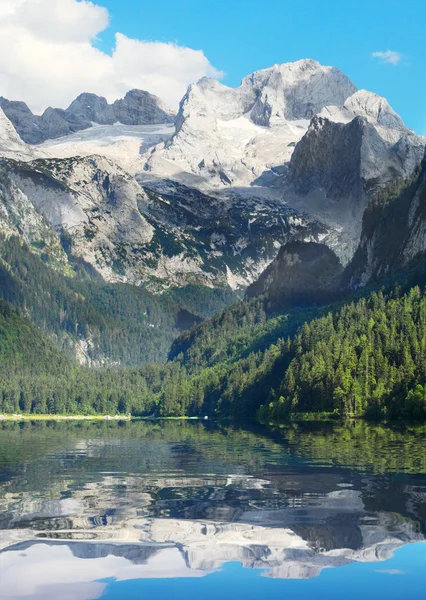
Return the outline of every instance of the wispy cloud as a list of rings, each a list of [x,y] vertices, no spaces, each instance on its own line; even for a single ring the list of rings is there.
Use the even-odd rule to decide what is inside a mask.
[[[403,54],[399,52],[391,50],[387,50],[385,51],[376,51],[371,54],[372,57],[378,59],[382,63],[391,64],[395,66],[399,65],[403,58]]]

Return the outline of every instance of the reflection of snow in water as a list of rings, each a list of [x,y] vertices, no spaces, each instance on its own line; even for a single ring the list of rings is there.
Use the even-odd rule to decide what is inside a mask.
[[[22,597],[52,599],[61,585],[71,585],[70,592],[75,588],[75,594],[66,598],[96,598],[91,582],[112,576],[118,580],[149,578],[198,577],[219,569],[226,563],[238,561],[246,569],[261,569],[265,577],[285,579],[305,579],[318,576],[324,568],[334,568],[356,562],[379,562],[391,558],[395,550],[407,543],[424,540],[411,522],[395,519],[389,513],[375,513],[375,520],[359,524],[362,542],[357,550],[343,547],[317,551],[312,548],[310,542],[289,528],[268,527],[241,522],[228,523],[203,520],[151,519],[135,518],[90,528],[88,522],[81,518],[67,518],[63,522],[69,529],[54,529],[54,538],[71,536],[75,541],[42,541],[35,537],[36,531],[29,529],[15,529],[0,532],[4,549],[0,554],[2,588],[0,600]],[[26,576],[24,582],[18,575],[24,572]],[[42,534],[49,536],[49,530]]]

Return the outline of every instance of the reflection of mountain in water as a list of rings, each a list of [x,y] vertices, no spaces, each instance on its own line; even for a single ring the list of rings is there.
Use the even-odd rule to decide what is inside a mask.
[[[413,508],[416,503],[425,503],[426,497],[419,487],[411,487],[397,481],[392,484],[396,505],[388,498],[387,510],[383,510],[379,503],[375,511],[371,496],[375,480],[370,476],[352,475],[353,483],[343,481],[343,473],[325,473],[322,493],[314,469],[305,466],[302,472],[296,469],[262,478],[231,476],[176,477],[106,477],[73,489],[69,497],[53,500],[22,492],[6,495],[7,509],[3,513],[3,530],[0,534],[4,553],[21,551],[43,538],[45,543],[56,545],[65,538],[75,558],[96,560],[111,556],[121,556],[135,565],[144,564],[149,568],[150,561],[154,559],[157,566],[165,547],[175,549],[181,554],[187,569],[204,572],[217,569],[226,562],[239,561],[246,568],[266,569],[267,576],[285,578],[304,578],[316,576],[323,568],[336,567],[356,561],[380,561],[391,557],[393,551],[401,545],[424,539],[418,519],[414,519]]]
[[[246,568],[266,570],[265,575],[277,578],[307,578],[316,576],[325,568],[337,567],[357,561],[366,562],[382,561],[391,557],[394,550],[406,543],[422,540],[423,536],[416,531],[414,524],[389,514],[376,514],[375,519],[363,518],[358,525],[360,539],[357,548],[342,547],[330,549],[314,549],[309,541],[288,528],[266,527],[244,523],[222,523],[202,521],[187,521],[172,519],[160,519],[134,520],[116,532],[116,542],[99,541],[95,542],[38,540],[16,543],[3,550],[2,555],[25,557],[30,555],[28,551],[38,545],[47,546],[53,558],[59,547],[68,546],[74,558],[91,561],[97,561],[110,557],[122,557],[134,565],[144,565],[144,569],[137,575],[141,577],[153,576],[149,565],[154,564],[156,576],[170,572],[170,549],[179,552],[183,560],[181,567],[185,570],[194,571],[194,575],[218,569],[226,562],[239,561]],[[84,532],[80,529],[73,534],[83,536]],[[29,530],[20,533],[28,537]]]
[[[0,486],[0,542],[3,584],[5,568],[11,578],[18,572],[34,573],[34,567],[41,555],[46,564],[58,563],[58,574],[70,569],[81,574],[81,581],[93,581],[93,572],[99,580],[109,573],[122,578],[202,576],[230,561],[239,561],[245,568],[265,570],[265,575],[276,578],[307,578],[316,576],[324,569],[356,562],[376,562],[390,558],[394,550],[402,545],[424,539],[426,514],[426,488],[424,476],[407,473],[389,473],[338,465],[330,454],[329,435],[321,437],[315,431],[286,445],[270,438],[241,431],[209,431],[199,427],[154,426],[140,425],[127,428],[110,428],[100,435],[95,427],[79,438],[57,439],[58,448],[52,449],[53,436],[34,437],[32,449],[35,458],[22,460],[14,471],[8,466],[7,477]],[[0,457],[3,444],[16,445],[21,457],[32,440],[31,432],[19,430],[18,443],[15,434],[0,440]],[[378,446],[373,436],[375,430],[366,429],[371,451],[380,447],[380,455],[386,455],[387,445]],[[403,439],[393,435],[388,448],[397,448],[400,457]],[[53,574],[46,568],[46,582]]]

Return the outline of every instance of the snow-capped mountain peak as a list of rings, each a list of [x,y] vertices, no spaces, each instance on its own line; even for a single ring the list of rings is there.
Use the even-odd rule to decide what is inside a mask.
[[[358,116],[374,127],[380,138],[388,145],[408,145],[408,163],[402,156],[401,175],[405,175],[419,158],[424,147],[424,140],[410,131],[384,98],[365,90],[357,90],[354,84],[337,68],[322,65],[315,60],[306,59],[295,62],[275,65],[246,76],[238,88],[230,88],[215,80],[204,78],[189,87],[181,103],[176,122],[176,131],[171,140],[152,149],[146,155],[145,169],[159,176],[165,174],[179,179],[193,182],[195,176],[199,185],[220,187],[224,185],[246,185],[274,183],[274,174],[283,173],[289,164],[295,147],[308,131],[311,120],[317,116],[334,123],[348,124]],[[377,154],[372,146],[369,160],[372,164],[389,151],[380,147],[379,140],[373,145],[379,149]],[[395,151],[401,157],[399,146]]]
[[[23,144],[5,115],[0,120],[0,135],[9,153],[17,146],[27,160],[37,152],[44,169],[51,170],[55,164],[61,165],[69,181],[61,180],[59,185],[76,188],[69,169],[80,177],[78,165],[82,165],[85,187],[76,194],[82,199],[93,180],[93,206],[81,208],[78,213],[83,230],[77,232],[74,249],[110,279],[117,276],[111,265],[124,260],[125,278],[147,282],[150,276],[169,284],[196,280],[208,285],[225,281],[232,287],[245,286],[275,255],[281,243],[295,238],[328,243],[344,262],[350,259],[359,238],[362,214],[370,195],[393,178],[409,176],[425,153],[426,141],[409,130],[383,97],[359,89],[339,70],[308,59],[263,69],[245,77],[237,88],[227,87],[215,79],[204,78],[190,86],[182,100],[176,121],[154,96],[134,89],[114,104],[92,94],[81,94],[66,111],[48,110],[42,118],[44,128],[56,128],[55,119],[74,130],[36,147]],[[55,228],[73,229],[76,211],[61,211],[59,222],[51,217],[50,207],[56,216],[59,203],[38,183],[36,192],[31,188],[31,202]],[[123,190],[119,211],[105,211],[105,227],[122,231],[124,238],[99,236],[98,215],[104,212],[105,198],[98,191],[100,170],[114,182],[110,199]],[[3,101],[8,110],[22,118],[21,127],[34,133],[40,123],[23,104]],[[152,236],[149,250],[133,252],[134,224]],[[115,250],[124,240],[132,248],[123,260]],[[100,246],[86,252],[85,230]],[[128,175],[116,175],[119,164]],[[96,154],[112,160],[101,164]],[[157,263],[154,272],[144,261]],[[22,177],[13,175],[19,188]],[[70,200],[64,191],[64,207]],[[27,168],[37,171],[38,163]]]
[[[257,72],[243,79],[242,87],[249,86],[260,91],[256,102],[252,109],[251,117],[254,122],[263,125],[268,125],[272,122],[282,119],[293,120],[310,119],[325,106],[332,104],[339,105],[343,104],[348,97],[356,91],[354,84],[338,69],[321,65],[319,62],[309,59],[305,59],[296,62],[277,65]]]
[[[292,120],[309,119],[326,105],[342,105],[348,97],[357,90],[349,79],[336,68],[323,66],[315,60],[306,59],[300,61],[273,66],[244,77],[239,88],[230,88],[213,79],[205,77],[190,86],[182,102],[177,119],[178,129],[184,119],[200,117],[208,118],[212,117],[226,121],[235,119],[245,114],[255,123],[262,126],[267,126],[278,120]]]

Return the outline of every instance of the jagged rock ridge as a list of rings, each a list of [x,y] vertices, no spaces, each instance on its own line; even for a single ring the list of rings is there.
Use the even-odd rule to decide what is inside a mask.
[[[168,171],[184,171],[198,175],[215,184],[232,183],[250,183],[267,169],[288,162],[294,145],[306,130],[309,120],[325,106],[332,104],[342,104],[356,89],[347,77],[335,68],[325,67],[313,60],[303,60],[297,62],[274,66],[245,77],[238,88],[229,88],[212,79],[205,78],[190,86],[181,103],[176,122],[176,133],[171,142],[159,148],[148,158],[147,167],[155,172]]]
[[[74,100],[66,110],[48,107],[41,116],[34,115],[24,102],[8,100],[0,96],[0,106],[15,128],[22,140],[29,144],[39,144],[49,139],[53,139],[92,127],[94,123],[101,125],[111,125],[117,122],[127,125],[137,125],[167,123],[172,123],[175,115],[163,104],[159,98],[145,91],[139,90],[130,90],[124,98],[116,101],[110,105],[105,98],[89,93],[83,93]]]

